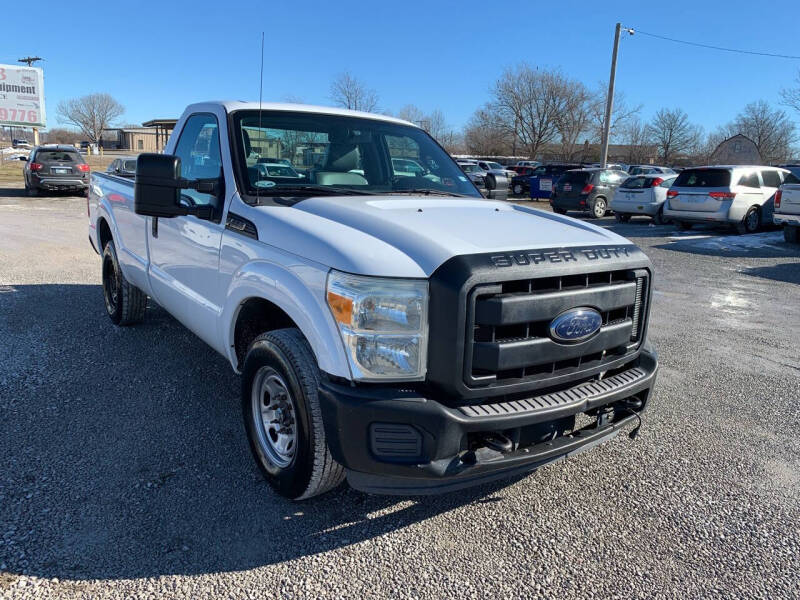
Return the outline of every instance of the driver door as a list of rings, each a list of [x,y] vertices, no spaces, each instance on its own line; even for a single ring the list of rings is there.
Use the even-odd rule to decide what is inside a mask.
[[[193,190],[182,190],[181,201],[187,205],[212,205],[214,216],[210,221],[189,215],[170,218],[148,218],[148,244],[150,256],[149,278],[155,300],[191,330],[213,347],[217,346],[216,327],[221,309],[222,293],[219,288],[219,254],[224,225],[221,220],[223,211],[224,193],[220,147],[219,125],[214,115],[204,113],[193,115],[187,119],[174,152],[181,160],[181,177],[190,180],[219,178],[216,194],[203,193]]]

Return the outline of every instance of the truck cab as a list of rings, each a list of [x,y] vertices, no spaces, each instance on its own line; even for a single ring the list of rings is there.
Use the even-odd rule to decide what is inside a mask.
[[[302,105],[208,102],[188,106],[162,154],[142,154],[137,160],[135,180],[108,173],[93,173],[89,193],[89,239],[101,258],[105,309],[115,326],[133,325],[145,318],[148,302],[156,302],[223,356],[242,377],[241,401],[244,426],[256,464],[277,493],[302,500],[332,489],[344,480],[366,492],[395,494],[440,493],[525,472],[589,448],[638,423],[651,398],[658,366],[656,353],[646,339],[654,274],[649,260],[637,246],[610,231],[552,213],[483,198],[472,182],[427,132],[410,123],[381,115]],[[289,170],[259,168],[264,165],[285,165]]]

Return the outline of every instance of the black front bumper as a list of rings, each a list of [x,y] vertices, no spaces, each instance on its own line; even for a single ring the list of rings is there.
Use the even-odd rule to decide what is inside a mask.
[[[636,359],[622,370],[601,380],[594,380],[542,395],[499,402],[474,403],[453,407],[415,393],[386,387],[350,387],[323,380],[319,390],[328,444],[334,459],[344,466],[351,486],[366,492],[385,494],[431,494],[451,491],[531,471],[543,465],[588,449],[611,438],[637,417],[618,403],[631,399],[641,401],[640,413],[646,408],[657,374],[657,354],[646,347]],[[520,431],[547,432],[548,427],[574,415],[608,406],[615,408],[599,426],[597,421],[581,429],[534,443],[515,443],[511,449],[500,451],[474,444],[483,434],[501,433],[521,440]]]

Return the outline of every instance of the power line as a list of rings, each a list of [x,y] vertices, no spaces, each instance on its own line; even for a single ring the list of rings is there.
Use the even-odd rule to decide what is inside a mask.
[[[753,51],[721,47],[712,45],[671,38],[656,34],[634,29],[635,33],[677,43],[710,49],[735,53],[754,55],[795,60],[800,60],[800,56],[779,54],[773,53]]]

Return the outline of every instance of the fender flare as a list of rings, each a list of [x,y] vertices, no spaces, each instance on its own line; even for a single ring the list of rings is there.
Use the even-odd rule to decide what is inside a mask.
[[[308,341],[321,370],[335,376],[351,379],[350,367],[338,328],[325,301],[325,285],[328,271],[317,268],[305,279],[290,269],[270,261],[258,260],[243,264],[234,274],[228,289],[220,320],[220,338],[224,344],[226,356],[237,373],[241,371],[234,346],[235,326],[243,303],[252,298],[264,299],[276,305],[292,319]]]

